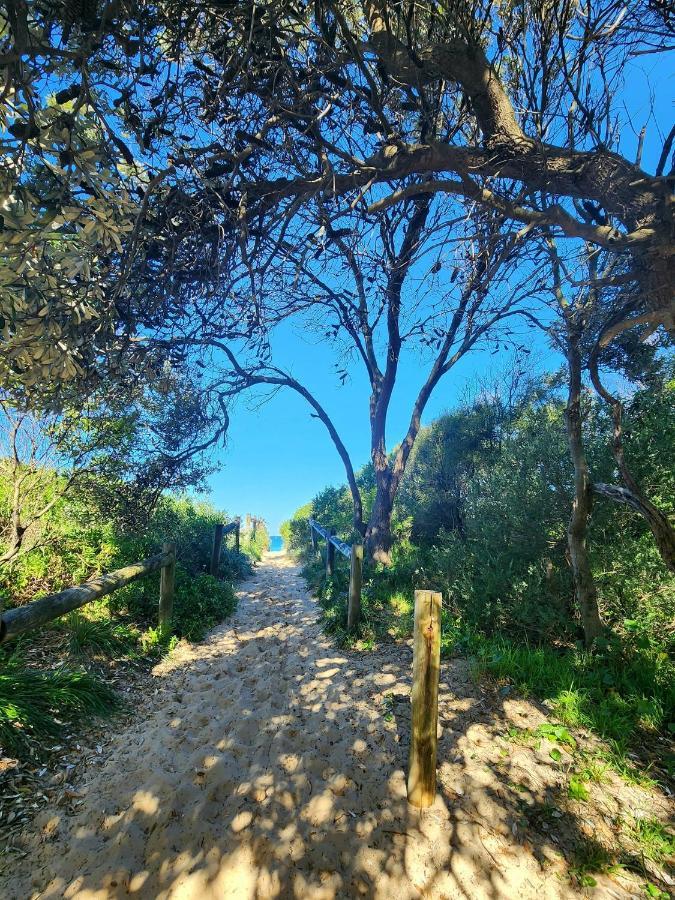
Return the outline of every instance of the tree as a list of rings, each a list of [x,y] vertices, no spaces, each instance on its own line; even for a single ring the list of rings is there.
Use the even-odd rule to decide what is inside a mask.
[[[587,541],[594,494],[627,505],[641,514],[651,531],[663,561],[671,571],[675,571],[675,530],[666,513],[650,500],[633,475],[624,453],[622,434],[623,405],[619,396],[611,393],[603,383],[602,368],[614,375],[618,373],[634,382],[644,377],[654,366],[655,347],[644,342],[645,326],[640,324],[630,332],[614,327],[634,304],[633,292],[611,286],[610,274],[616,266],[616,259],[587,245],[584,260],[586,277],[577,282],[569,260],[563,259],[553,238],[549,235],[546,241],[552,271],[552,290],[560,320],[559,326],[546,329],[567,360],[568,392],[565,418],[571,458],[574,469],[574,495],[568,531],[568,543],[575,588],[587,644],[591,645],[601,632],[602,626]],[[609,407],[613,425],[611,446],[618,476],[624,481],[621,486],[593,480],[584,444],[584,416],[583,401],[584,379],[587,373],[600,401]]]
[[[50,541],[49,514],[66,498],[76,497],[105,510],[115,521],[133,524],[149,519],[163,490],[200,486],[209,470],[205,465],[205,452],[225,434],[228,414],[218,403],[216,412],[193,387],[166,374],[164,381],[143,391],[133,390],[128,394],[104,392],[92,395],[84,405],[55,412],[37,414],[15,408],[7,398],[0,398],[0,482],[4,520],[0,543],[0,566],[9,564],[20,555]]]
[[[545,234],[570,240],[572,254],[585,244],[600,249],[619,264],[605,279],[606,286],[633,286],[611,334],[639,325],[674,327],[667,170],[675,132],[666,137],[653,176],[640,169],[642,137],[633,161],[619,140],[623,68],[638,55],[668,50],[673,25],[667,13],[647,3],[630,8],[612,0],[588,3],[582,10],[576,3],[450,3],[441,8],[415,3],[321,1],[315,4],[247,4],[185,19],[185,49],[199,37],[210,50],[206,64],[184,56],[193,67],[189,97],[198,96],[201,119],[219,138],[182,148],[174,163],[193,180],[173,195],[172,220],[181,222],[170,241],[172,261],[182,241],[194,247],[185,210],[188,202],[200,202],[200,225],[207,218],[212,239],[183,277],[197,283],[215,259],[223,270],[235,258],[242,268],[238,278],[256,321],[261,314],[255,280],[297,251],[298,228],[339,231],[352,210],[374,216],[395,207],[425,209],[425,197],[448,196],[518,226],[523,239]],[[390,539],[386,526],[413,430],[405,437],[391,463],[378,434],[381,419],[371,418],[373,463],[381,481],[365,536],[373,554],[386,559]],[[258,382],[299,388],[282,373],[256,371]],[[374,388],[375,407],[387,409],[387,367],[381,395]],[[254,374],[244,365],[238,373],[244,381]],[[355,526],[360,527],[359,505],[355,490]]]
[[[183,294],[166,345],[202,354],[206,348],[216,352],[208,361],[226,398],[258,386],[290,389],[302,397],[327,430],[343,462],[352,496],[354,529],[364,536],[371,557],[386,563],[392,546],[391,519],[394,502],[429,399],[443,377],[473,348],[510,341],[514,334],[509,324],[525,301],[531,303],[531,268],[518,275],[520,234],[505,227],[500,214],[469,217],[451,201],[422,196],[412,197],[398,209],[369,215],[357,209],[335,223],[324,203],[318,203],[309,220],[301,219],[285,228],[282,244],[276,234],[259,243],[259,255],[245,265],[248,294],[238,302],[232,286],[225,304],[220,298],[212,308],[200,301],[198,316]],[[373,503],[366,512],[349,450],[312,386],[274,363],[275,331],[288,323],[303,331],[312,330],[336,352],[326,354],[326,366],[333,366],[343,384],[361,365],[369,387],[370,452],[375,482]],[[415,352],[428,366],[411,409],[408,429],[391,452],[387,438],[387,424],[402,357]],[[249,304],[257,313],[249,336],[236,330]],[[165,324],[172,321],[171,305],[162,317]],[[243,270],[235,270],[236,278],[243,279]]]
[[[253,259],[258,234],[276,232],[319,196],[334,203],[337,210],[367,196],[370,211],[381,210],[425,193],[451,195],[501,214],[530,230],[551,229],[559,236],[588,242],[628,261],[620,280],[641,286],[618,330],[640,322],[674,328],[672,231],[669,207],[669,161],[675,130],[666,137],[653,175],[640,168],[642,139],[634,157],[620,136],[624,121],[620,103],[626,66],[642,54],[663,52],[671,47],[675,25],[666,7],[648,1],[627,5],[621,0],[552,3],[547,0],[429,4],[375,0],[323,0],[311,4],[288,0],[197,9],[180,20],[182,61],[190,68],[189,93],[182,94],[183,105],[197,111],[214,140],[182,145],[174,163],[181,170],[202,176],[192,193],[218,207],[229,230],[236,229],[243,256]],[[440,118],[439,129],[418,128],[432,105]],[[189,49],[198,43],[206,49],[206,62],[196,60]]]

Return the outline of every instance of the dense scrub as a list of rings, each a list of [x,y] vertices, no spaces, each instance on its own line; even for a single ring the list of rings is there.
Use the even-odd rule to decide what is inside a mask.
[[[675,586],[642,520],[628,509],[595,500],[590,537],[590,551],[606,632],[591,652],[584,649],[567,554],[566,531],[572,496],[572,478],[564,425],[564,407],[553,380],[546,388],[529,386],[507,403],[499,396],[483,396],[434,422],[422,432],[401,489],[395,513],[396,542],[392,567],[369,566],[364,586],[364,620],[359,638],[364,643],[411,634],[414,589],[428,587],[443,591],[443,653],[470,652],[478,672],[500,683],[510,682],[550,702],[561,722],[588,726],[623,750],[641,737],[675,731]],[[675,382],[666,370],[657,383],[636,392],[625,408],[626,451],[638,477],[662,508],[673,514],[675,501],[670,450],[675,442]],[[328,488],[299,510],[283,529],[287,543],[304,557],[307,575],[319,594],[328,627],[345,635],[347,571],[342,568],[327,584],[321,563],[309,552],[307,519],[311,515],[346,538],[351,534],[350,501],[345,488]],[[597,480],[612,481],[613,463],[607,443],[611,428],[604,412],[588,400],[584,425],[588,452]],[[365,497],[369,496],[369,468],[359,474]]]
[[[109,667],[127,659],[133,666],[150,660],[174,645],[178,639],[197,640],[235,609],[234,582],[250,571],[252,560],[259,557],[267,537],[263,526],[254,537],[242,535],[242,553],[234,553],[231,537],[222,551],[219,578],[207,574],[215,524],[227,520],[226,514],[198,501],[164,496],[143,523],[134,528],[77,498],[64,498],[50,513],[29,551],[0,569],[0,602],[4,608],[28,602],[40,595],[82,582],[92,576],[141,560],[157,551],[165,539],[177,542],[177,566],[172,633],[161,633],[157,626],[159,581],[158,571],[37,631],[28,633],[0,647],[0,745],[9,753],[20,754],[29,749],[35,738],[46,739],[62,731],[64,722],[75,723],[82,718],[114,709],[119,700],[105,682]],[[6,509],[3,484],[0,480],[0,518]]]

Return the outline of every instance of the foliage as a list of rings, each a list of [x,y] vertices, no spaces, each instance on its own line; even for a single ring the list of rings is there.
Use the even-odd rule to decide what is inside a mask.
[[[300,5],[290,0],[217,4],[150,4],[108,8],[95,22],[90,9],[27,0],[0,18],[0,44],[6,71],[0,127],[8,161],[3,204],[11,237],[3,295],[9,354],[20,366],[10,377],[34,381],[46,355],[44,387],[94,364],[140,323],[148,334],[162,322],[162,300],[179,292],[203,305],[204,293],[222,299],[212,283],[247,273],[290,284],[299,274],[289,251],[310,264],[342,236],[326,235],[330,223],[394,208],[395,216],[422,182],[428,196],[456,205],[446,220],[462,222],[470,206],[526,227],[516,238],[521,243],[538,227],[635,256],[632,277],[667,285],[670,272],[658,248],[667,246],[669,224],[662,215],[669,150],[642,164],[658,177],[646,173],[635,159],[624,75],[634,58],[668,49],[673,25],[664,4],[597,0],[580,13],[575,3],[555,11],[542,0],[512,3],[387,4],[385,17],[373,5],[340,0]],[[128,290],[127,278],[142,262],[148,290]],[[359,308],[349,298],[349,324],[359,326]],[[636,294],[633,304],[662,303],[660,297]],[[331,182],[330,199],[316,189]],[[256,316],[239,320],[248,330]],[[240,268],[230,264],[241,248]],[[581,101],[576,84],[586,85]]]
[[[281,523],[280,528],[280,533],[283,539],[286,549],[292,552],[301,550],[307,545],[307,538],[309,531],[309,518],[313,517],[313,503],[309,502],[297,509],[292,518]]]
[[[112,657],[120,657],[133,651],[138,639],[138,634],[128,626],[107,618],[93,618],[82,610],[71,613],[60,621],[59,625],[64,628],[68,636],[70,652],[76,655],[86,656],[90,654]]]
[[[587,726],[624,749],[639,735],[668,730],[668,725],[675,720],[675,665],[660,649],[643,650],[617,641],[603,651],[565,650],[541,646],[533,648],[502,639],[483,639],[474,648],[477,673],[490,676],[498,682],[512,684],[520,690],[546,700],[554,714],[564,726]]]
[[[252,558],[259,561],[262,557],[263,553],[269,549],[270,539],[266,524],[261,518],[253,518],[250,530],[242,532],[241,541],[241,549]]]
[[[665,862],[669,864],[675,863],[675,832],[656,819],[636,818],[629,829],[637,841],[644,856],[658,863]]]
[[[183,565],[177,565],[173,615],[171,632],[177,636],[193,641],[200,640],[208,630],[228,616],[237,605],[232,585],[206,574],[191,575]],[[138,580],[112,595],[111,606],[116,612],[121,613],[148,629],[152,629],[157,619],[157,600],[159,589],[158,574],[154,576]]]
[[[391,568],[365,565],[363,595],[364,616],[359,638],[366,643],[411,635],[413,592],[418,587],[443,591],[442,653],[468,652],[474,659],[477,673],[548,700],[561,726],[587,726],[611,741],[618,755],[640,738],[675,728],[675,634],[675,587],[641,518],[627,509],[596,501],[589,546],[603,614],[610,630],[591,653],[579,649],[580,630],[566,551],[566,530],[573,490],[557,378],[546,384],[523,384],[507,403],[488,392],[423,429],[401,489],[394,520],[398,535]],[[664,363],[657,376],[626,399],[627,450],[640,478],[665,510],[672,510],[675,499],[667,449],[675,440],[670,367]],[[347,572],[338,566],[332,581],[324,581],[323,565],[310,553],[306,520],[310,513],[320,521],[347,530],[346,489],[331,488],[320,493],[285,526],[305,564],[305,571],[322,604],[327,627],[345,639]],[[585,438],[596,477],[610,480],[614,464],[608,450],[611,425],[602,409],[586,397]]]

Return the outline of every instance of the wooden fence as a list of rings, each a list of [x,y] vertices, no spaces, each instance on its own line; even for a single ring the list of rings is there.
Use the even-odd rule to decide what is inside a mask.
[[[69,588],[16,608],[5,611],[0,618],[0,644],[25,631],[32,630],[93,601],[114,592],[130,583],[160,569],[160,585],[158,621],[160,628],[169,628],[172,619],[175,584],[176,550],[174,542],[164,542],[161,552],[142,561],[92,579],[81,585]],[[235,533],[235,548],[239,551],[239,519],[230,524],[216,526],[210,568],[212,574],[217,574],[223,536],[231,532]]]
[[[334,533],[332,529],[325,528],[313,519],[309,519],[311,543],[314,550],[318,549],[317,535],[324,538],[326,542],[325,562],[326,568],[326,577],[332,577],[335,567],[335,550],[351,561],[348,603],[347,627],[349,631],[353,631],[360,622],[361,612],[362,577],[363,559],[363,545],[358,543],[350,545],[340,540]]]
[[[427,590],[415,590],[413,642],[413,666],[411,696],[411,737],[407,784],[408,799],[411,805],[422,808],[432,805],[436,794],[436,775],[439,680],[442,594]],[[332,530],[322,526],[313,519],[309,519],[311,541],[313,550],[318,550],[318,535],[326,540],[325,562],[327,578],[334,574],[336,550],[351,561],[347,627],[351,632],[360,621],[363,556],[363,546],[359,544],[350,545],[336,537]]]
[[[238,554],[240,550],[240,536],[241,526],[240,519],[238,518],[228,525],[222,524],[216,525],[214,536],[209,573],[214,576],[218,574],[223,538],[230,533],[234,533],[235,539],[235,550]]]

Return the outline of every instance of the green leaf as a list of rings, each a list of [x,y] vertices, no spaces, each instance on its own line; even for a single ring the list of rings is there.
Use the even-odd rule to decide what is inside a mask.
[[[553,748],[550,752],[550,756],[554,761],[558,762],[562,759],[562,754],[560,750],[556,748]]]
[[[572,799],[580,802],[584,802],[588,800],[590,795],[588,789],[580,778],[576,777],[571,777],[568,788],[568,796]]]
[[[545,737],[551,740],[555,740],[561,743],[566,744],[573,748],[576,748],[576,741],[565,726],[548,723],[544,723],[538,727],[537,732],[538,736]]]

